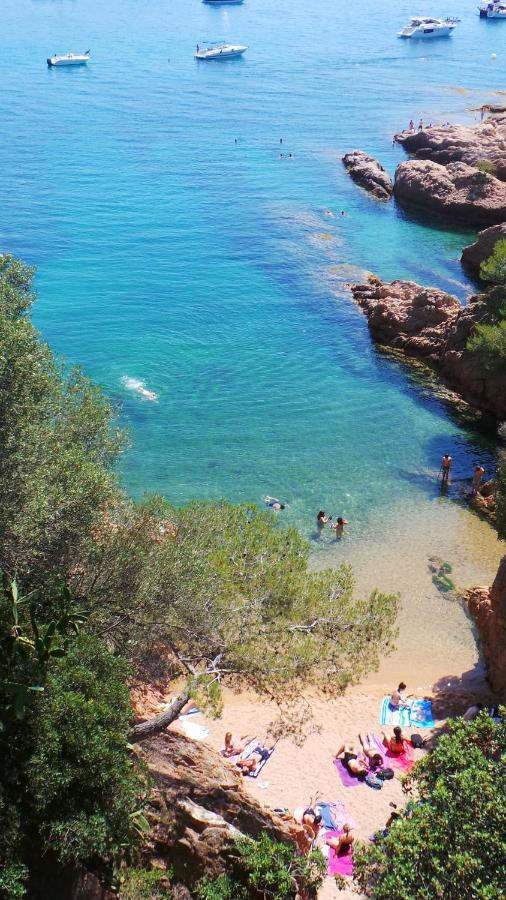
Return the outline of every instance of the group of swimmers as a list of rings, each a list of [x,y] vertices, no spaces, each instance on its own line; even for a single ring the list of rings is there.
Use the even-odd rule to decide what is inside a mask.
[[[317,523],[317,528],[321,531],[326,525],[335,530],[337,540],[343,535],[345,526],[349,524],[347,520],[340,516],[333,520],[332,516],[327,516],[324,510],[320,510],[317,515],[316,521]]]

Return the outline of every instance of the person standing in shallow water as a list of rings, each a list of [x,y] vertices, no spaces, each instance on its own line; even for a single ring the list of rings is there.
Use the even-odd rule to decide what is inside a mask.
[[[441,464],[442,484],[448,483],[453,461],[451,455],[445,454],[442,458]]]
[[[472,496],[475,497],[478,495],[481,484],[482,479],[485,472],[484,468],[480,465],[477,465],[474,470],[472,482]]]

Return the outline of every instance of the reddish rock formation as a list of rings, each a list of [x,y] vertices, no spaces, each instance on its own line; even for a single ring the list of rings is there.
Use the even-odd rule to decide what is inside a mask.
[[[477,587],[470,591],[467,598],[470,610],[477,623],[482,640],[485,656],[487,660],[490,682],[502,700],[506,702],[506,556],[501,563],[492,587]]]
[[[486,226],[498,224],[506,221],[506,183],[491,175],[480,171],[464,163],[453,162],[446,166],[427,160],[409,160],[398,165],[395,175],[394,194],[398,201],[421,208],[469,225]]]
[[[370,284],[352,285],[353,296],[367,316],[372,335],[378,342],[398,349],[431,365],[468,403],[501,419],[506,418],[506,372],[491,375],[484,372],[477,359],[465,349],[469,334],[478,321],[486,320],[486,306],[475,297],[467,306],[462,306],[458,299],[436,288],[424,288],[411,281],[395,281],[390,284],[372,278]]]
[[[376,159],[359,150],[356,150],[345,155],[342,160],[348,172],[353,180],[368,192],[374,195],[377,199],[386,200],[391,198],[393,191],[393,185],[389,175]]]
[[[487,259],[492,255],[496,243],[500,240],[506,240],[506,223],[498,225],[495,225],[480,232],[476,242],[464,248],[461,258],[462,265],[475,275],[479,277],[481,263]]]
[[[223,872],[235,840],[244,835],[257,838],[263,831],[277,841],[294,843],[303,852],[309,851],[309,841],[303,828],[291,817],[282,818],[263,807],[244,790],[240,777],[229,763],[204,744],[195,742],[173,732],[168,732],[141,744],[138,753],[146,762],[155,783],[146,815],[151,825],[148,854],[153,864],[163,867],[170,865],[176,877],[191,885],[205,874],[215,876]]]
[[[431,126],[419,132],[402,132],[394,138],[411,154],[419,159],[427,159],[445,165],[451,162],[462,162],[472,165],[485,160],[492,162],[497,167],[497,176],[506,181],[506,113],[489,117],[483,122],[475,126],[452,125]]]

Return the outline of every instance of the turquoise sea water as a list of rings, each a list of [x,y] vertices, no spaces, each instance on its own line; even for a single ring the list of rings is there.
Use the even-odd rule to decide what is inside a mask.
[[[342,285],[360,269],[373,270],[384,278],[409,277],[465,295],[472,290],[459,265],[460,250],[472,235],[428,226],[391,205],[377,204],[350,182],[340,163],[341,154],[358,146],[378,156],[391,172],[404,155],[391,136],[410,121],[474,121],[467,109],[500,97],[506,62],[506,24],[479,21],[474,0],[426,0],[415,8],[406,0],[390,4],[287,0],[246,0],[243,6],[211,8],[195,0],[2,0],[0,192],[0,246],[38,266],[36,324],[54,348],[105,386],[131,431],[131,446],[121,464],[126,487],[137,496],[157,489],[179,504],[195,497],[259,501],[266,492],[289,500],[287,518],[309,532],[318,507],[352,519],[355,540],[382,509],[429,496],[434,488],[426,476],[446,450],[456,458],[456,474],[467,475],[477,455],[491,466],[485,436],[463,429],[437,401],[421,394],[402,369],[372,347],[365,320]],[[462,16],[453,38],[431,42],[398,41],[396,33],[413,13]],[[247,43],[250,48],[242,60],[206,64],[192,59],[196,42],[220,37]],[[88,68],[47,70],[47,55],[91,47],[93,58]],[[125,387],[124,378],[139,380],[159,397],[153,403]]]

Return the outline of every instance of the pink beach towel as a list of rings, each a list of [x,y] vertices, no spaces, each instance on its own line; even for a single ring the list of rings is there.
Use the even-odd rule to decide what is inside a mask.
[[[344,787],[351,787],[356,786],[363,783],[363,779],[351,775],[340,759],[334,759],[334,764],[342,783]]]
[[[335,849],[331,847],[329,848],[328,869],[328,874],[332,876],[339,875],[352,877],[353,873],[353,859],[351,846],[337,853]],[[343,833],[342,829],[338,831],[327,831],[324,837],[338,837]]]
[[[374,739],[384,760],[384,765],[405,773],[410,771],[413,767],[415,762],[414,754],[412,744],[408,741],[404,740],[404,751],[400,754],[393,753],[384,746],[382,740],[375,734]]]

